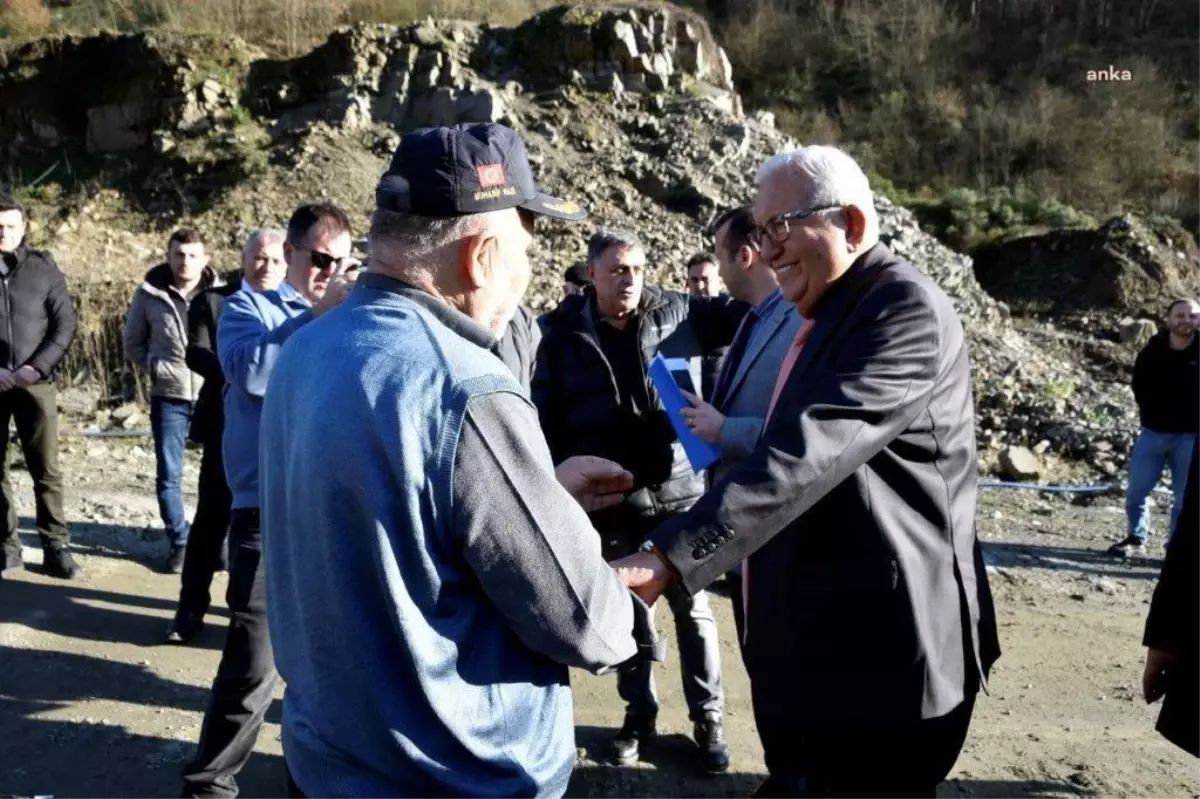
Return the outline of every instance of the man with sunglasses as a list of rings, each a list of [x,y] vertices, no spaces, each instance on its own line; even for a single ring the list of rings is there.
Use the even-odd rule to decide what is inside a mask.
[[[276,676],[267,625],[259,514],[259,430],[263,401],[269,378],[283,345],[296,331],[344,301],[357,275],[358,262],[350,256],[352,243],[346,213],[330,203],[300,205],[289,221],[283,248],[287,264],[285,280],[274,290],[254,291],[244,287],[224,303],[217,325],[217,352],[226,380],[223,446],[226,476],[232,494],[227,601],[231,619],[195,758],[183,769],[184,796],[237,796],[236,776],[250,756],[273,695]]]
[[[769,777],[759,796],[930,796],[952,768],[965,739],[976,695],[999,652],[993,606],[975,530],[977,453],[975,446],[971,370],[963,329],[950,299],[936,284],[880,243],[879,225],[867,177],[849,155],[835,148],[814,146],[783,153],[768,160],[758,172],[752,239],[776,275],[783,295],[805,319],[779,369],[762,436],[753,451],[729,470],[692,509],[666,522],[651,535],[652,549],[615,564],[631,586],[650,602],[673,583],[698,592],[744,558],[745,623],[742,646]]]

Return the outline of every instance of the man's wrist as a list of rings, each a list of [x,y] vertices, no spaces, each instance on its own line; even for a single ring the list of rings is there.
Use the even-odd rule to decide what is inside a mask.
[[[652,541],[646,541],[641,548],[642,551],[652,554],[662,563],[665,569],[672,578],[679,578],[679,573],[673,564],[661,549]]]

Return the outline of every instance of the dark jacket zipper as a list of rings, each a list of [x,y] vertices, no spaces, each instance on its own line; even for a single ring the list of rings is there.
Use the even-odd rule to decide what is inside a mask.
[[[9,370],[12,371],[16,369],[15,358],[15,344],[13,330],[11,297],[9,287],[9,282],[11,274],[4,276],[2,280],[4,289],[4,294],[6,317],[6,325],[9,348],[8,357]]]

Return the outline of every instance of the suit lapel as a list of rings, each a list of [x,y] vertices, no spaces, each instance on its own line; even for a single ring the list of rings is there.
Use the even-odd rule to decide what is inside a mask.
[[[749,372],[750,368],[766,347],[772,340],[786,320],[788,311],[791,306],[781,297],[773,307],[771,315],[758,323],[765,327],[759,332],[757,337],[747,348],[728,386],[723,393],[722,401],[726,402],[734,395],[738,388]]]
[[[815,323],[786,380],[793,386],[799,384],[805,371],[814,360],[831,336],[839,330],[853,307],[872,283],[890,252],[883,244],[877,244],[852,268],[852,272],[844,276],[822,301],[814,315]],[[781,401],[776,404],[776,411],[785,404]]]
[[[732,381],[730,371],[735,366],[727,354],[723,359],[714,387],[714,391],[710,404],[719,409],[723,408],[727,398],[731,392],[730,385]],[[744,326],[748,324],[752,318],[752,311],[744,317],[734,337],[734,341],[744,333]]]

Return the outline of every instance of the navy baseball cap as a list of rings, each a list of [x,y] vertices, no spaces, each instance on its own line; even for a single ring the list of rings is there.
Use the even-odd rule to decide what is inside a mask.
[[[524,143],[515,131],[503,125],[491,123],[474,123],[455,126],[417,129],[404,136],[376,190],[376,204],[379,209],[422,216],[447,217],[516,208],[564,220],[576,221],[586,218],[586,212],[574,202],[540,193],[536,186]]]

